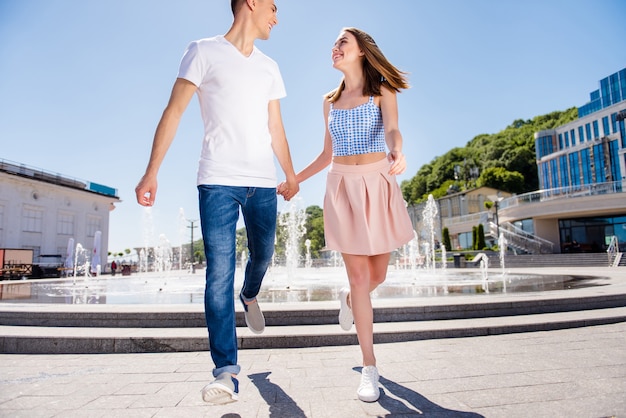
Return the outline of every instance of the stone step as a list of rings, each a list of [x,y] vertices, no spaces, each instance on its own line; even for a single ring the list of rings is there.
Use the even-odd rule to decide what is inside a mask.
[[[374,319],[377,323],[490,317],[576,311],[626,306],[626,294],[621,292],[596,295],[567,296],[559,295],[552,296],[550,292],[543,292],[530,298],[522,295],[502,297],[486,295],[373,300]],[[206,328],[202,304],[184,305],[38,305],[36,310],[29,304],[10,305],[0,305],[0,325],[41,327],[120,328]],[[261,305],[268,326],[329,325],[337,324],[338,302],[269,303]],[[236,322],[238,327],[246,327],[241,306],[236,307]]]
[[[0,326],[0,353],[38,354],[143,353],[200,351],[206,351],[208,347],[206,329],[198,327],[188,328],[122,328],[6,326]],[[375,343],[383,343],[430,339],[466,337],[562,329],[626,322],[626,307],[563,312],[463,319],[431,320],[374,323]],[[329,325],[318,325],[268,326],[263,334],[257,336],[244,327],[237,328],[238,344],[241,349],[314,347],[358,344],[354,328],[348,332],[342,331],[337,324]]]

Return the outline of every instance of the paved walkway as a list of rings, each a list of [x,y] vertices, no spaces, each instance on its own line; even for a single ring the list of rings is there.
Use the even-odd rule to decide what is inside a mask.
[[[557,330],[377,344],[376,349],[383,393],[378,402],[368,404],[357,400],[356,391],[359,381],[360,352],[357,345],[304,348],[254,349],[240,350],[240,402],[218,407],[205,404],[201,397],[201,388],[211,380],[212,361],[207,351],[167,353],[109,354],[0,354],[0,417],[243,417],[299,418],[408,417],[587,417],[591,418],[626,417],[626,322]],[[607,293],[626,284],[624,270],[611,270],[613,282],[611,286],[582,289],[580,294]],[[502,321],[523,319],[513,316],[498,319]],[[574,318],[579,312],[558,314]],[[528,298],[542,298],[538,295],[527,294]]]
[[[409,416],[442,417],[626,417],[626,323],[615,324],[555,331],[383,344],[376,345],[383,394],[377,403],[367,404],[357,400],[355,391],[359,381],[358,369],[360,356],[358,346],[240,351],[240,401],[226,406],[211,406],[203,403],[200,392],[210,377],[211,361],[208,352],[140,354],[44,355],[0,355],[0,417],[270,417],[274,418],[311,417],[404,417]]]

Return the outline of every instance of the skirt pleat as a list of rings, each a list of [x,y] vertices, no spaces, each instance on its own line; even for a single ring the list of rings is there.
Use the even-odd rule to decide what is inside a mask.
[[[328,173],[326,192],[324,200],[324,224],[326,248],[348,254],[359,255],[375,255],[388,253],[409,242],[415,235],[401,191],[394,175],[388,175],[390,164],[386,158],[378,162],[361,165],[332,164]]]

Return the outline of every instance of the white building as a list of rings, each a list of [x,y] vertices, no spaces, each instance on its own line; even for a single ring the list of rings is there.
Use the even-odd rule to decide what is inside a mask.
[[[106,186],[49,172],[17,163],[0,160],[0,248],[25,249],[33,249],[33,264],[46,263],[48,257],[55,255],[65,256],[71,239],[93,255],[96,233],[100,230],[100,254],[104,265],[107,259],[109,235],[109,212],[115,208],[115,203],[120,201],[116,189]]]

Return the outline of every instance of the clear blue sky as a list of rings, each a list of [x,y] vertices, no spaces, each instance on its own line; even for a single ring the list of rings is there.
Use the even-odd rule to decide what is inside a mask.
[[[303,168],[321,150],[323,135],[322,94],[337,86],[341,74],[331,67],[330,49],[342,26],[356,26],[370,33],[393,64],[410,73],[411,89],[399,95],[400,127],[404,137],[409,169],[398,180],[410,179],[423,164],[455,147],[462,147],[477,134],[498,132],[515,120],[585,104],[600,79],[626,66],[626,10],[623,0],[541,0],[517,1],[487,0],[319,0],[315,1],[277,0],[279,22],[269,39],[256,45],[280,64],[288,95],[282,102],[283,116],[296,170]],[[191,40],[225,33],[232,20],[229,0],[182,0],[176,1],[132,0],[0,0],[0,158],[117,188],[122,201],[111,214],[109,251],[144,245],[144,209],[135,202],[134,189],[147,164],[154,130],[169,96],[184,49]],[[203,130],[195,98],[183,119],[176,138],[161,169],[156,206],[152,210],[153,236],[165,235],[173,245],[180,245],[179,209],[190,219],[197,219],[196,168]],[[301,185],[302,205],[322,205],[325,171]]]

